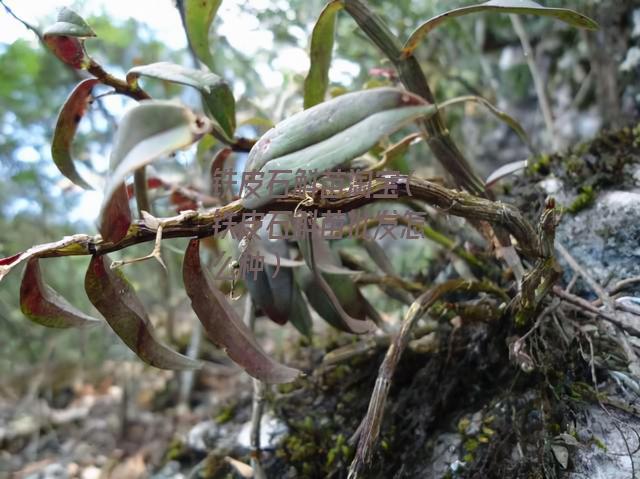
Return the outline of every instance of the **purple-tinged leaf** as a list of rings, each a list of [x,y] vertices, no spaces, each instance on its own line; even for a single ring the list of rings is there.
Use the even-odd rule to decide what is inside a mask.
[[[229,357],[244,369],[250,376],[268,383],[284,383],[291,382],[299,376],[300,371],[281,364],[269,357],[260,346],[249,329],[242,321],[221,292],[216,288],[208,274],[202,267],[199,251],[199,240],[193,239],[189,244],[184,258],[183,269],[183,277],[186,291],[191,300],[192,308],[201,322],[207,335],[212,342],[225,350]]]
[[[52,257],[60,256],[81,255],[86,254],[87,246],[92,240],[91,236],[83,234],[75,234],[77,235],[67,236],[60,240],[55,242],[42,244],[34,246],[23,252],[4,258],[0,258],[0,282],[19,264],[31,258],[43,256]]]
[[[73,90],[65,102],[58,116],[57,124],[55,128],[51,151],[53,160],[61,173],[75,184],[85,189],[93,189],[79,174],[76,169],[71,156],[71,146],[79,124],[85,113],[91,95],[92,89],[99,81],[92,78],[81,81]]]
[[[492,0],[481,4],[467,6],[447,11],[428,20],[418,27],[410,36],[403,48],[404,55],[411,55],[421,41],[434,29],[442,23],[450,19],[474,13],[488,12],[518,14],[528,14],[551,17],[557,19],[575,27],[593,30],[598,29],[598,25],[595,21],[584,15],[569,9],[544,7],[536,2],[529,0]]]
[[[145,311],[143,306],[132,287],[119,270],[111,270],[108,257],[104,256],[93,256],[85,277],[85,289],[90,300],[99,312],[103,315],[110,326],[125,344],[144,362],[158,368],[176,370],[200,368],[201,362],[179,354],[158,341],[151,323]]]
[[[329,82],[329,71],[334,43],[336,18],[338,11],[343,8],[342,2],[338,0],[333,0],[325,6],[318,19],[312,31],[310,50],[310,69],[304,83],[304,108],[306,109],[324,101]]]
[[[91,61],[84,48],[84,39],[90,37],[95,37],[95,33],[79,15],[69,8],[63,7],[59,12],[56,23],[44,30],[43,37],[45,43],[59,59],[77,69],[86,69]]]
[[[132,221],[132,216],[129,204],[127,190],[124,182],[122,182],[119,188],[116,189],[108,201],[103,205],[100,216],[100,221],[99,230],[102,237],[105,241],[109,241],[115,243],[121,240],[126,236]]]
[[[23,275],[20,291],[20,303],[23,314],[31,320],[41,325],[53,328],[81,327],[99,324],[100,321],[85,314],[71,304],[43,281],[38,258],[31,258],[28,262]]]

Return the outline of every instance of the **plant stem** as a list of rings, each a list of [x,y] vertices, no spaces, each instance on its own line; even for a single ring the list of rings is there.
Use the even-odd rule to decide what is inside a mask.
[[[544,251],[540,239],[532,226],[514,206],[478,197],[465,192],[449,189],[439,184],[418,178],[411,178],[398,184],[398,199],[422,200],[445,213],[477,221],[484,221],[503,228],[515,237],[522,253],[531,258],[548,258],[548,252]],[[0,260],[0,281],[17,265],[32,257],[50,257],[103,254],[124,249],[132,245],[156,240],[157,232],[145,225],[144,221],[136,220],[131,226],[126,236],[116,243],[106,242],[99,236],[80,234],[68,237],[56,242],[35,246],[22,253]],[[221,207],[201,212],[189,211],[170,218],[157,218],[163,225],[163,238],[206,237],[224,233],[230,224],[239,224],[242,220],[242,214],[248,212],[238,200]],[[375,180],[371,184],[371,197],[367,198],[360,195],[342,197],[337,199],[317,198],[311,203],[301,207],[303,197],[293,195],[280,199],[275,199],[270,203],[259,208],[258,212],[303,210],[321,213],[332,211],[346,212],[380,200],[372,197],[387,187],[385,181]]]

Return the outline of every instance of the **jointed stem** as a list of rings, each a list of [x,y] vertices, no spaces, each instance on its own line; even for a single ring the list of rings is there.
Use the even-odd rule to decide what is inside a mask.
[[[538,235],[531,225],[516,208],[510,205],[477,197],[467,193],[449,189],[436,183],[417,178],[411,178],[406,182],[398,184],[398,199],[421,200],[449,214],[473,220],[482,220],[504,228],[515,237],[523,254],[532,258],[545,257]],[[132,245],[156,240],[158,228],[151,228],[139,220],[133,223],[125,237],[117,243],[106,242],[99,236],[75,235],[53,243],[35,246],[22,253],[0,261],[0,280],[17,264],[31,257],[56,257],[63,256],[103,254],[124,249]],[[238,200],[222,207],[201,212],[190,211],[171,218],[157,218],[158,222],[163,225],[163,238],[196,237],[205,237],[223,233],[230,223],[237,224],[241,222],[243,213],[249,213]],[[314,198],[314,202],[300,207],[301,197],[292,195],[283,199],[277,199],[261,208],[262,212],[275,211],[292,211],[297,207],[305,211],[316,210],[320,213],[331,211],[347,212],[373,202],[380,201],[374,197],[377,192],[385,190],[386,185],[383,181],[372,181],[371,197],[355,196],[347,196],[337,199]]]

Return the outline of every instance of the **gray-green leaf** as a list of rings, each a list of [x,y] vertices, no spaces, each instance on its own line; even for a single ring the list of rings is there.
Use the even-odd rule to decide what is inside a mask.
[[[127,83],[136,87],[139,76],[144,76],[189,86],[199,90],[206,106],[210,113],[220,125],[229,138],[233,137],[236,125],[235,114],[235,101],[231,89],[225,80],[208,70],[198,70],[187,68],[168,62],[159,62],[132,68],[127,74]]]
[[[434,29],[442,23],[450,19],[474,13],[487,12],[518,14],[528,14],[552,17],[575,27],[593,30],[597,29],[598,25],[595,21],[584,15],[569,9],[545,7],[531,0],[493,0],[480,4],[463,7],[445,12],[426,21],[413,32],[403,47],[403,55],[410,55],[422,40]]]
[[[200,138],[210,128],[210,121],[205,117],[197,117],[188,109],[172,102],[148,100],[142,102],[123,117],[114,141],[110,167],[111,173],[106,185],[101,216],[101,232],[107,229],[105,212],[109,210],[109,206],[114,197],[114,193],[120,188],[128,175],[135,170],[145,166],[159,157],[189,146]]]

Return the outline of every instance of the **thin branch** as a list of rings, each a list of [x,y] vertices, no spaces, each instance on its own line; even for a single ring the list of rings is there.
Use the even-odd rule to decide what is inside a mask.
[[[615,315],[615,305],[608,293],[604,289],[577,261],[562,244],[556,242],[555,247],[564,259],[575,272],[581,276],[598,296],[607,309]]]
[[[552,288],[552,293],[566,302],[582,310],[597,316],[613,324],[633,336],[638,336],[638,331],[626,324],[622,321],[608,312],[601,310],[582,298],[573,294],[567,292],[557,285]]]
[[[42,34],[37,28],[21,18],[16,14],[13,11],[10,7],[5,4],[4,0],[0,0],[0,6],[1,4],[10,16],[11,16],[36,35],[41,43],[44,44],[44,39]]]

